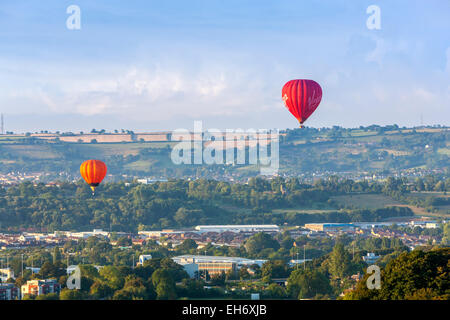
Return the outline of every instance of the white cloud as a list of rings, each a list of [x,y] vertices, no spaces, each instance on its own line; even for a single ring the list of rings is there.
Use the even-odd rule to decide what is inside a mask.
[[[26,95],[37,97],[45,108],[56,113],[77,113],[89,115],[106,114],[117,114],[132,118],[147,116],[154,118],[168,119],[172,116],[181,116],[198,117],[216,115],[243,115],[256,106],[267,108],[271,104],[266,101],[273,101],[264,88],[266,81],[260,81],[261,75],[256,70],[226,65],[219,66],[203,65],[197,70],[193,68],[176,69],[165,66],[140,67],[134,66],[117,70],[112,70],[108,75],[96,74],[95,70],[87,75],[73,79],[69,76],[65,77],[58,76],[46,78],[50,85],[37,87]]]

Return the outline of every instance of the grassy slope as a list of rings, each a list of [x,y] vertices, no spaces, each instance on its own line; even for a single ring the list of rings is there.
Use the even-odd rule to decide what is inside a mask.
[[[288,142],[292,145],[287,146],[282,144],[280,148],[280,173],[291,172],[299,169],[303,162],[311,159],[310,155],[314,155],[313,163],[321,162],[336,167],[338,171],[363,171],[376,172],[383,169],[386,164],[385,160],[373,158],[364,162],[364,170],[355,167],[355,165],[363,162],[355,161],[351,158],[369,153],[366,143],[376,143],[385,138],[391,141],[397,141],[406,137],[401,134],[411,132],[411,129],[390,131],[380,135],[375,131],[355,129],[348,132],[344,132],[342,137],[335,141],[330,140],[327,134],[320,132],[307,139],[300,137]],[[36,144],[32,145],[24,143],[24,137],[0,136],[0,163],[20,163],[19,158],[25,158],[29,160],[64,160],[64,156],[60,150],[69,146],[80,158],[98,158],[107,160],[108,158],[116,155],[129,156],[137,155],[141,150],[162,148],[176,143],[157,142],[111,143],[84,144],[80,143],[54,144]],[[143,171],[148,171],[156,166],[163,168],[173,166],[168,157],[163,158],[155,154],[151,154],[136,161],[131,161],[125,165],[124,169]],[[405,150],[401,147],[395,147],[377,148],[371,151],[379,152],[384,151],[397,157],[411,155],[411,150]],[[255,175],[260,171],[254,166],[236,167],[239,172]],[[417,132],[424,131],[428,134],[441,132],[445,129],[427,128],[422,130],[418,129]],[[441,148],[434,153],[441,155],[448,156],[448,148]],[[418,140],[422,134],[417,133],[409,138]],[[419,163],[410,165],[412,167],[422,167],[426,164]],[[323,170],[320,166],[316,166],[318,170]],[[10,156],[1,156],[8,153]]]
[[[423,208],[401,203],[389,197],[384,195],[374,194],[358,194],[356,195],[346,195],[334,197],[332,198],[339,203],[344,204],[348,204],[358,208],[362,208],[373,209],[381,208],[389,206],[409,207],[413,211],[415,215],[422,216],[450,217],[448,211],[450,206],[439,206],[435,207],[440,211],[436,213],[428,212]],[[424,192],[418,192],[412,193],[409,195],[420,197],[433,196],[443,196],[443,193],[433,192],[434,193]]]

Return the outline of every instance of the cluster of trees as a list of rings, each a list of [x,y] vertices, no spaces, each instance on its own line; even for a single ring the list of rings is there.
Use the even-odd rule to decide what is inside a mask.
[[[0,188],[0,228],[7,229],[33,228],[39,230],[85,230],[95,227],[119,231],[135,231],[139,229],[156,229],[170,227],[186,227],[199,224],[242,223],[252,223],[301,224],[313,222],[331,222],[376,221],[389,217],[413,215],[408,208],[396,207],[368,210],[360,210],[356,209],[314,214],[290,213],[271,213],[274,208],[318,208],[332,205],[331,196],[359,190],[366,191],[384,188],[377,183],[357,182],[332,178],[320,180],[313,185],[302,184],[295,178],[286,179],[280,178],[269,180],[254,177],[246,184],[230,183],[219,181],[199,179],[194,181],[174,180],[147,185],[133,184],[128,186],[124,183],[107,183],[98,187],[96,196],[92,197],[90,190],[84,182],[72,183],[62,183],[58,186],[46,186],[41,183],[35,185],[29,182],[6,188]]]
[[[355,245],[357,249],[362,250],[369,251],[373,252],[379,250],[391,249],[395,249],[400,248],[404,246],[401,240],[396,238],[374,238],[370,237],[372,238],[359,239],[355,240]]]
[[[446,300],[450,298],[449,275],[449,264],[450,248],[443,246],[428,247],[410,251],[397,239],[353,239],[342,237],[337,240],[332,251],[315,259],[303,268],[292,270],[288,279],[287,296],[296,299],[323,299],[338,298],[343,292],[347,292],[343,299],[374,299],[383,300],[406,299],[442,299]],[[381,290],[370,290],[367,286],[367,281],[370,274],[365,273],[368,265],[362,261],[362,255],[368,251],[375,252],[383,257],[375,263],[382,268],[381,277]],[[364,276],[356,283],[350,276],[358,273]],[[349,288],[355,289],[348,291]]]
[[[104,266],[98,270],[92,265],[80,265],[81,277],[81,290],[73,290],[66,288],[67,276],[64,269],[58,268],[58,265],[53,265],[47,261],[46,266],[50,266],[54,272],[43,275],[39,274],[35,274],[35,278],[57,278],[62,287],[59,299],[64,300],[99,299],[128,300],[137,300],[160,299],[160,300],[175,299],[180,295],[186,294],[190,296],[194,296],[198,295],[200,281],[191,280],[182,267],[169,258],[163,259],[153,259],[146,261],[144,265],[133,268],[122,266]],[[54,299],[53,295],[45,295],[40,299],[47,298]],[[202,294],[206,295],[202,284],[200,290]],[[177,286],[176,283],[183,281],[182,284]],[[27,297],[31,299],[34,297]]]
[[[354,274],[363,272],[366,265],[361,259],[360,253],[353,256],[345,245],[349,240],[343,238],[337,240],[331,252],[316,259],[303,267],[293,271],[290,275],[288,279],[287,291],[289,296],[294,299],[325,299],[336,298],[344,289],[349,287],[353,281],[349,277]]]
[[[391,260],[381,272],[381,289],[377,290],[367,288],[368,274],[359,282],[354,290],[345,295],[344,299],[353,300],[450,300],[450,288],[449,283],[450,275],[449,270],[450,252],[450,248],[441,248],[428,251],[418,250],[402,253],[396,258]]]

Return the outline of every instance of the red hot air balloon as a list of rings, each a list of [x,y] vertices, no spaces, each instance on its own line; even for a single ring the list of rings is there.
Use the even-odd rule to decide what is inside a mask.
[[[99,160],[88,160],[83,162],[80,167],[80,171],[81,175],[86,182],[90,185],[94,195],[95,188],[102,182],[102,181],[106,175],[107,171],[107,167],[106,167],[105,163]]]
[[[297,79],[299,80],[290,80],[282,87],[282,98],[287,108],[299,122],[301,128],[303,124],[317,108],[321,101],[322,95],[322,90],[319,84],[312,80]]]

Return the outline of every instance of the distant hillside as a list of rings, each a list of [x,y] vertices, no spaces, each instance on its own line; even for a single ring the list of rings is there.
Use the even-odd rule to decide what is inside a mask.
[[[86,134],[62,133],[30,133],[23,135],[0,135],[0,173],[3,182],[8,181],[7,173],[11,177],[20,175],[26,179],[34,179],[38,176],[44,181],[59,179],[79,179],[78,166],[87,158],[98,158],[108,163],[108,180],[115,180],[146,177],[155,179],[162,178],[188,178],[201,177],[230,180],[243,180],[259,174],[258,165],[232,165],[228,164],[214,165],[175,165],[170,158],[172,148],[179,141],[172,141],[170,132],[146,133],[135,133],[131,131],[112,133],[106,133],[102,130]],[[450,128],[442,127],[401,128],[395,125],[383,127],[375,126],[346,129],[338,127],[317,129],[309,128],[280,131],[280,165],[279,174],[283,176],[299,176],[310,179],[334,174],[351,178],[382,179],[387,176],[396,174],[412,177],[430,174],[448,175],[450,150]]]

